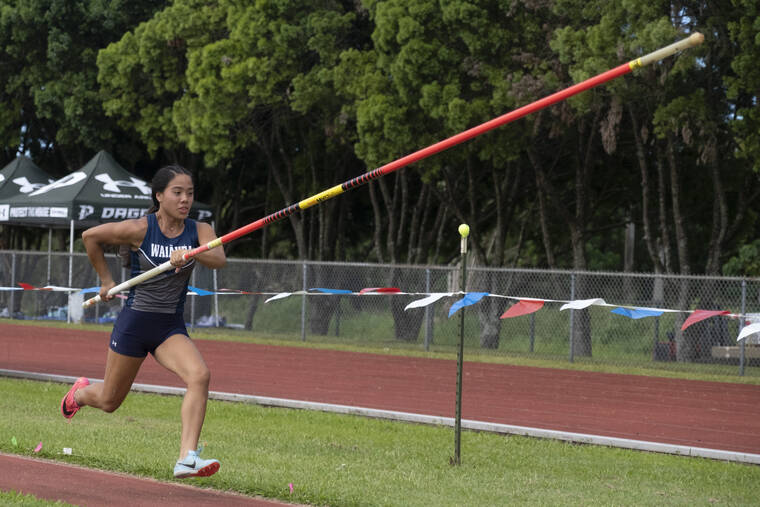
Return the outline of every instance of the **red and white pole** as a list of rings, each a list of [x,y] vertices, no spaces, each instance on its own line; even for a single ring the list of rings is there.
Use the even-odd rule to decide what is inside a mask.
[[[694,33],[689,37],[612,69],[505,114],[422,149],[298,202],[222,236],[213,241],[189,251],[185,255],[186,259],[244,236],[269,224],[287,217],[296,212],[310,207],[397,170],[481,135],[489,131],[557,103],[577,94],[628,73],[635,69],[663,59],[683,50],[699,45],[705,40],[701,33]],[[109,290],[109,295],[115,295],[174,267],[168,261],[156,267],[118,285]],[[85,308],[100,301],[100,295],[83,302]]]

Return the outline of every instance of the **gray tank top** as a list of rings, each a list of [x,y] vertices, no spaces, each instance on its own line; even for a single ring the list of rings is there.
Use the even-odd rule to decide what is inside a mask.
[[[126,304],[134,310],[152,312],[174,314],[183,312],[189,278],[195,266],[195,260],[191,259],[178,273],[171,269],[131,288]],[[155,214],[146,215],[148,225],[143,242],[137,251],[131,251],[131,276],[135,277],[169,260],[172,251],[178,249],[191,249],[199,246],[196,221],[189,219],[185,219],[184,230],[180,235],[174,238],[168,238],[160,230]]]

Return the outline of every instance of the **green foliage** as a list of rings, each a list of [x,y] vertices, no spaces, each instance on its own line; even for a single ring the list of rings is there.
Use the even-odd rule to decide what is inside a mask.
[[[586,244],[586,254],[588,258],[588,265],[590,270],[595,271],[614,271],[617,267],[622,265],[622,250],[618,252],[612,250],[604,245],[600,245],[600,238],[594,238]]]
[[[0,138],[13,147],[43,157],[52,147],[71,169],[78,168],[87,159],[78,153],[84,149],[92,152],[105,148],[112,149],[118,140],[126,146],[128,138],[104,115],[99,98],[95,63],[98,49],[119,38],[127,30],[162,6],[161,2],[131,2],[127,5],[120,2],[107,6],[101,2],[52,0],[33,0],[26,2],[3,2],[0,17],[0,93]]]
[[[742,245],[739,249],[737,255],[731,257],[723,266],[722,271],[725,276],[737,276],[756,277],[760,276],[760,240],[755,240],[750,243]]]
[[[728,23],[731,39],[738,47],[730,66],[736,75],[726,75],[723,80],[728,88],[728,95],[736,101],[736,109],[729,120],[737,142],[739,156],[748,160],[756,172],[760,170],[760,112],[757,107],[760,84],[760,72],[757,62],[760,57],[760,7],[752,0],[733,0],[732,3],[737,9],[739,16]]]
[[[98,56],[98,78],[104,110],[109,115],[117,118],[123,127],[138,132],[151,154],[155,154],[160,148],[171,149],[178,146],[181,133],[175,123],[173,111],[176,102],[185,95],[189,86],[186,74],[189,59],[212,41],[212,37],[222,31],[226,12],[221,6],[212,6],[202,1],[187,0],[178,2],[160,12],[100,52]],[[192,151],[195,146],[190,142],[189,147]]]
[[[483,1],[449,0],[299,0],[132,2],[120,1],[0,0],[0,144],[4,161],[27,150],[43,167],[58,175],[79,166],[97,149],[111,149],[128,161],[181,162],[193,169],[206,198],[218,206],[217,225],[220,231],[232,230],[320,191],[631,60],[699,30],[706,35],[705,43],[419,162],[400,173],[310,210],[229,247],[249,256],[448,263],[457,253],[446,233],[463,220],[471,224],[473,253],[478,263],[620,268],[614,255],[601,259],[583,244],[604,245],[605,251],[622,252],[622,212],[652,223],[647,237],[637,239],[637,270],[666,269],[715,270],[716,260],[736,254],[744,241],[755,236],[756,221],[749,212],[760,183],[750,173],[760,167],[760,116],[757,106],[760,11],[754,0],[720,0],[708,3],[582,0]],[[679,244],[708,246],[685,252],[686,266],[658,255],[674,257]],[[644,210],[642,170],[649,176],[648,202]],[[683,243],[672,232],[676,223],[684,224]],[[679,211],[670,202],[680,186]]]

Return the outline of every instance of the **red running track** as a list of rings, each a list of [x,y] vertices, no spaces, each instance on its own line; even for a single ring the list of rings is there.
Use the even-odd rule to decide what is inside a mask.
[[[283,503],[181,484],[160,482],[155,480],[85,468],[79,466],[46,460],[4,454],[0,454],[0,490],[31,494],[40,499],[55,501],[60,500],[77,505],[88,506],[131,507],[152,507],[158,505],[184,505],[194,507],[215,507],[221,505],[228,507],[272,507],[289,505]]]
[[[462,418],[471,420],[755,454],[760,454],[760,386],[478,363],[464,361]],[[454,417],[456,362],[449,360],[401,357],[374,354],[198,340],[197,344],[211,370],[211,390],[216,391],[381,409],[437,416]],[[0,324],[0,368],[75,376],[103,377],[109,333],[7,324]],[[148,358],[135,382],[183,387],[179,380]]]

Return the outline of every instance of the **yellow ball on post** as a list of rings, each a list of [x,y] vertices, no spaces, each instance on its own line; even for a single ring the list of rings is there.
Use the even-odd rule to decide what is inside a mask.
[[[468,236],[470,232],[470,227],[466,224],[462,224],[458,226],[458,231],[463,238],[469,237]]]

